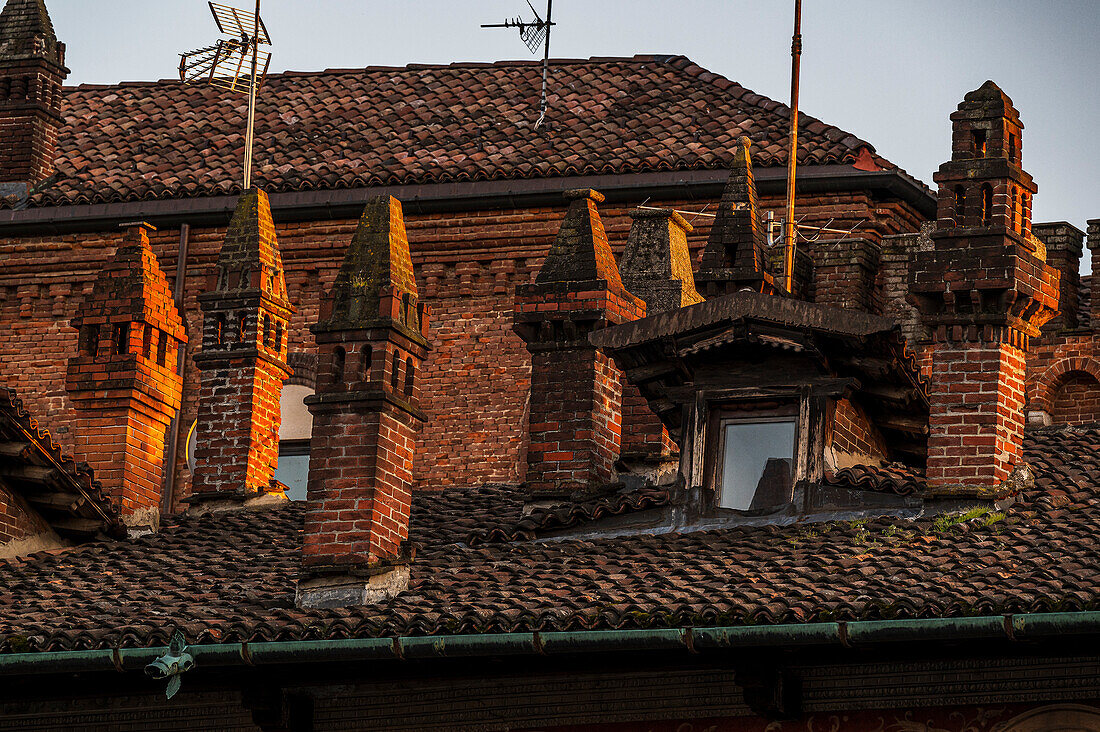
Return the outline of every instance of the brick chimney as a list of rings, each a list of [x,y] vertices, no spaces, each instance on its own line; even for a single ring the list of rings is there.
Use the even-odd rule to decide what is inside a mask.
[[[695,280],[699,293],[708,298],[728,294],[746,289],[775,295],[776,288],[767,263],[766,234],[760,222],[751,157],[751,143],[747,137],[741,137],[739,143],[729,177],[719,205]]]
[[[194,356],[195,365],[201,371],[196,435],[195,468],[189,502],[216,509],[247,505],[268,494],[286,498],[272,481],[278,462],[281,389],[292,370],[287,364],[288,320],[294,311],[287,298],[282,264],[267,193],[253,188],[240,197],[221,248],[216,269],[199,301],[204,315],[201,352]]]
[[[1066,222],[1033,224],[1032,232],[1045,246],[1047,254],[1047,263],[1060,272],[1059,314],[1044,326],[1045,331],[1077,328],[1079,323],[1080,262],[1084,244],[1085,233]]]
[[[813,245],[813,301],[818,304],[845,309],[873,312],[875,303],[875,281],[880,269],[882,249],[880,244],[863,238],[843,238],[845,239],[820,240]]]
[[[625,291],[596,206],[604,197],[594,190],[571,190],[565,194],[570,203],[566,217],[534,283],[517,286],[513,324],[532,357],[527,464],[527,483],[532,494],[552,498],[603,485],[614,479],[614,465],[620,453],[622,392],[619,373],[612,360],[587,342],[588,334],[596,329],[644,317],[645,302]]]
[[[65,45],[58,42],[43,0],[8,0],[0,16],[0,198],[18,203],[26,199],[32,189],[53,174],[58,133],[61,122],[60,112],[62,85],[69,72],[65,65]]]
[[[304,607],[338,607],[367,604],[402,591],[408,585],[408,539],[413,459],[417,433],[426,417],[420,408],[418,373],[428,350],[428,311],[419,303],[401,205],[397,199],[387,196],[369,201],[333,286],[324,299],[320,319],[313,329],[319,348],[319,376],[316,395],[307,399],[313,422],[302,569],[298,589],[298,605]]]
[[[669,209],[637,209],[631,213],[633,221],[621,260],[620,275],[627,290],[645,301],[647,316],[704,302],[695,288],[687,237],[693,227],[677,213]],[[624,381],[622,403],[622,427],[621,454],[624,459],[639,458],[648,462],[670,456],[676,451],[676,446],[658,417],[652,412],[637,386]]]
[[[928,482],[934,489],[957,486],[995,488],[1007,483],[1019,465],[1023,426],[1025,359],[1031,339],[1039,335],[1039,328],[1058,312],[1059,273],[1045,262],[1045,247],[1030,234],[1031,196],[1037,191],[1031,177],[1020,168],[1021,133],[1023,126],[1009,98],[991,81],[967,95],[953,115],[953,156],[934,177],[939,186],[938,220],[931,250],[916,253],[911,292],[922,319],[933,335],[930,398],[931,405],[928,468]]]
[[[182,383],[176,367],[178,348],[186,339],[183,323],[173,301],[173,294],[149,244],[148,233],[156,230],[146,223],[127,224],[123,242],[98,276],[91,293],[70,324],[78,331],[79,353],[68,361],[66,386],[75,410],[74,449],[77,459],[87,462],[121,509],[124,523],[134,532],[157,529],[164,478],[166,429],[180,406]]]

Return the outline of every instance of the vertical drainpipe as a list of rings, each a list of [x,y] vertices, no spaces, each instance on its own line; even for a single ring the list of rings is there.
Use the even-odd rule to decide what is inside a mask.
[[[183,402],[181,398],[181,405],[169,427],[169,441],[167,449],[167,463],[165,473],[165,484],[162,493],[161,514],[166,515],[171,512],[174,501],[174,489]],[[187,322],[184,306],[186,268],[189,248],[190,225],[185,223],[180,226],[180,237],[173,295],[174,301],[186,328]],[[180,344],[177,356],[177,370],[183,382],[183,394],[186,395],[186,345]]]

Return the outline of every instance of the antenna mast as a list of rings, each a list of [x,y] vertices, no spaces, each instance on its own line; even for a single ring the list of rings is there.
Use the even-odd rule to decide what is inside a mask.
[[[792,46],[791,119],[787,186],[786,215],[784,237],[785,244],[784,259],[784,287],[788,293],[793,293],[797,230],[795,219],[795,205],[798,139],[800,59],[802,50],[801,19],[802,0],[795,0],[795,16]]]
[[[535,17],[533,22],[528,23],[519,18],[511,19],[499,24],[482,24],[481,28],[517,28],[521,38],[531,51],[535,53],[539,45],[544,45],[544,54],[542,74],[542,87],[540,107],[540,116],[533,128],[537,129],[545,122],[548,106],[548,74],[552,27],[557,24],[552,22],[552,8],[553,0],[547,0],[547,7],[545,20],[540,17],[528,0],[528,5]]]
[[[251,188],[253,168],[253,156],[257,95],[270,67],[271,52],[259,50],[261,45],[270,45],[271,41],[260,14],[262,0],[256,0],[254,14],[219,3],[208,2],[210,9],[220,32],[232,38],[219,39],[214,45],[182,54],[179,68],[181,81],[190,84],[207,83],[234,93],[244,92],[248,93],[248,107],[243,170],[243,186],[245,190]]]

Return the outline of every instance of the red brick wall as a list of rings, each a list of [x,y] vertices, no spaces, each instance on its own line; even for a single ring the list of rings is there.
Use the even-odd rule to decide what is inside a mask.
[[[563,218],[565,206],[550,208],[406,215],[406,222],[422,300],[432,306],[432,349],[422,371],[423,406],[429,415],[418,442],[414,484],[425,489],[488,482],[514,482],[519,478],[531,359],[510,327],[515,284],[531,281]],[[112,230],[106,233],[12,238],[0,238],[0,254],[6,265],[0,272],[0,373],[68,450],[73,446],[67,425],[71,407],[64,392],[64,362],[76,351],[76,332],[67,327],[83,294],[122,236]],[[317,318],[318,298],[332,283],[357,220],[281,223],[275,214],[290,301],[298,308],[290,323],[290,352],[313,354],[316,348],[308,328]],[[196,296],[204,290],[226,232],[222,229],[192,229],[183,312],[190,336],[182,415],[183,431],[177,463],[176,499],[190,494],[190,477],[184,463],[183,441],[196,415],[198,371],[190,360],[200,346],[201,318]],[[800,198],[799,215],[822,225],[837,216],[839,229],[867,220],[857,234],[869,238],[915,230],[921,219],[905,203],[876,201],[866,194]],[[630,227],[629,211],[633,205],[601,205],[601,215],[613,247],[620,252]],[[170,281],[174,279],[179,232],[165,229],[152,235],[152,245]],[[696,260],[709,233],[710,220],[700,216],[688,241]],[[701,210],[705,201],[649,201],[652,205]],[[761,208],[781,211],[782,200],[764,198]]]
[[[1078,425],[1100,421],[1100,383],[1092,375],[1082,372],[1075,372],[1065,377],[1052,396],[1052,408],[1050,413],[1054,424],[1063,424]]]
[[[842,399],[837,402],[834,414],[830,443],[834,451],[857,457],[885,457],[887,453],[885,442],[882,436],[874,426],[862,408],[847,399]]]
[[[976,343],[939,343],[934,347],[931,374],[933,388],[930,410],[930,429],[927,474],[931,485],[997,486],[1008,478],[1019,457],[1022,441],[1023,425],[1025,354],[1013,346]]]
[[[48,531],[49,527],[44,520],[28,507],[22,499],[0,487],[0,549],[10,542],[22,540]]]
[[[1100,421],[1100,349],[1097,335],[1089,330],[1044,334],[1028,357],[1028,412],[1046,412],[1054,424],[1079,424]]]

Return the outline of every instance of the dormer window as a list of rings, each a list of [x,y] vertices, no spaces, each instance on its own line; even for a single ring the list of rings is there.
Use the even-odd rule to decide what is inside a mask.
[[[720,508],[747,511],[765,510],[785,505],[792,502],[795,434],[796,423],[794,417],[753,418],[739,417],[734,412],[731,417],[720,417],[716,492],[717,503]]]
[[[977,129],[972,130],[973,149],[975,157],[982,158],[986,157],[987,153],[987,135],[985,130]]]

